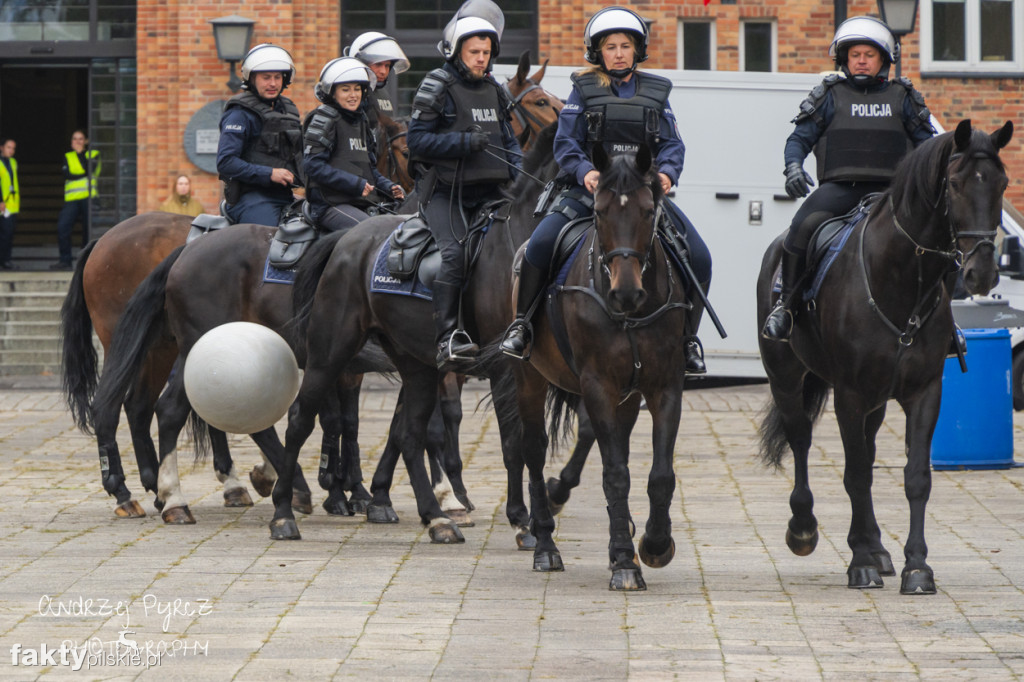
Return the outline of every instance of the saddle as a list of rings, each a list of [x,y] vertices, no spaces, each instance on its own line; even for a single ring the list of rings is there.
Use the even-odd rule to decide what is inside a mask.
[[[391,234],[388,241],[389,250],[386,260],[388,271],[395,278],[403,281],[418,278],[420,282],[428,287],[435,280],[441,265],[441,255],[429,227],[421,215],[417,214],[402,223]],[[477,210],[471,220],[467,238],[467,251],[469,255],[469,264],[467,270],[471,271],[480,251],[484,236],[495,220],[507,219],[511,203],[505,199],[486,203]],[[506,209],[503,215],[499,215],[502,209]]]
[[[200,214],[194,218],[191,224],[189,233],[186,238],[186,244],[190,243],[199,237],[209,233],[229,226],[232,224],[226,215]]]
[[[807,261],[805,281],[810,281],[803,294],[803,301],[809,301],[816,298],[826,275],[837,257],[844,247],[853,230],[870,212],[880,193],[873,193],[865,196],[853,210],[843,215],[825,221],[816,228],[808,243]]]
[[[279,270],[289,270],[294,268],[301,257],[312,243],[318,238],[319,233],[311,216],[308,202],[302,200],[294,203],[282,213],[280,224],[271,243],[268,258],[270,265]]]

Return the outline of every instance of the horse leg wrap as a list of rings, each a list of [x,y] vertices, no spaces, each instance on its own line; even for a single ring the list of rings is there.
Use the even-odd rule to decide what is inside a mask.
[[[635,554],[632,538],[635,533],[635,527],[628,508],[628,503],[624,500],[620,502],[615,502],[607,506],[609,517],[609,556],[610,560],[614,565],[622,556],[627,556],[631,562]]]
[[[529,485],[529,492],[531,500],[531,508],[533,512],[531,520],[531,531],[535,536],[539,531],[543,531],[549,534],[554,532],[555,523],[548,504],[546,489],[545,483],[534,484],[532,481]]]

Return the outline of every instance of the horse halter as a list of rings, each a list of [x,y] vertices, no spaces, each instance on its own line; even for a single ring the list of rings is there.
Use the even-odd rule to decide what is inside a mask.
[[[641,269],[641,276],[646,272],[649,266],[654,246],[654,242],[657,237],[657,226],[662,214],[662,206],[659,201],[653,220],[650,240],[644,253],[628,247],[619,247],[606,252],[601,248],[599,239],[595,238],[595,246],[599,264],[606,276],[611,277],[610,266],[612,260],[616,257],[626,259],[632,258],[636,259]],[[630,189],[629,191],[620,191],[616,193],[620,196],[624,196],[635,190]],[[595,217],[595,229],[596,227],[596,215]]]
[[[525,80],[529,85],[514,97],[509,86],[510,78],[500,85],[511,101],[510,112],[523,129],[522,138],[519,142],[522,148],[534,133],[534,129],[540,130],[545,127],[544,123],[526,108],[523,99],[527,94],[535,90],[543,90],[540,85],[528,78]]]

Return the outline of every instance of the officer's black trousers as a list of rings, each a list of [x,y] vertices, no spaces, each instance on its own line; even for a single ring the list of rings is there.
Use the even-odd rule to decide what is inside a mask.
[[[855,208],[863,197],[870,193],[884,191],[889,184],[884,182],[825,182],[805,199],[793,218],[784,245],[786,249],[793,253],[801,253],[807,251],[808,243],[816,227],[826,220],[847,213]]]

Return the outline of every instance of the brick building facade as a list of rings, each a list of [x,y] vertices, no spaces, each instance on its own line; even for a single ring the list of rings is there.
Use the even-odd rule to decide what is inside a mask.
[[[338,0],[293,0],[289,2],[184,2],[180,0],[139,0],[138,11],[138,210],[156,207],[165,197],[176,173],[185,171],[195,176],[195,194],[210,210],[219,200],[220,188],[215,176],[196,169],[187,158],[180,140],[190,117],[207,102],[228,98],[226,65],[218,60],[208,19],[236,12],[257,20],[253,42],[275,42],[291,50],[299,73],[288,93],[304,113],[316,104],[311,91],[322,64],[339,54],[341,11]],[[739,70],[741,21],[764,18],[775,23],[777,71],[782,72],[814,72],[832,68],[826,52],[834,30],[834,2],[821,0],[740,0],[731,5],[715,0],[705,7],[702,0],[663,0],[629,5],[646,18],[653,19],[649,68],[679,68],[678,20],[706,17],[714,22],[715,63],[718,70]],[[910,77],[924,94],[933,113],[949,129],[962,118],[971,118],[975,125],[992,131],[1006,120],[1018,121],[1024,105],[1024,73],[1003,77],[921,77],[918,33],[907,36],[903,44],[902,75]],[[582,33],[587,19],[597,10],[612,3],[587,0],[538,0],[538,41],[541,57],[557,65],[582,65]],[[1003,153],[1012,180],[1005,196],[1019,208],[1024,208],[1024,149],[1017,137]],[[847,2],[847,16],[878,13],[876,3],[860,0]]]

